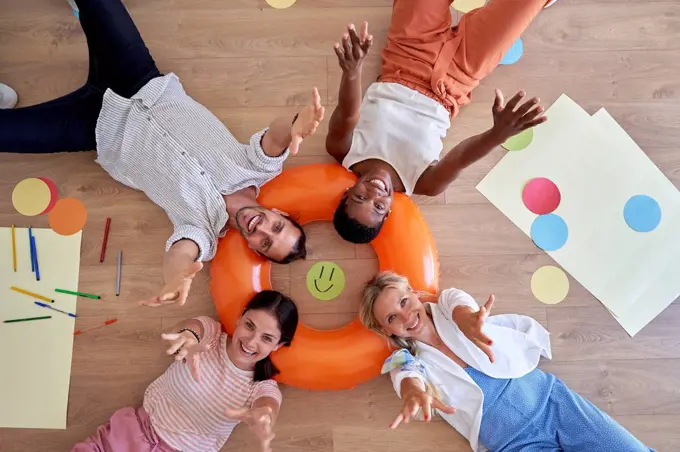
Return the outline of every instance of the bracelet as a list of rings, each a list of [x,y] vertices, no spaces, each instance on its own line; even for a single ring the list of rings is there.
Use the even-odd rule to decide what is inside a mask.
[[[299,113],[296,113],[294,116],[292,123],[293,125],[296,122],[299,116]]]
[[[177,333],[180,334],[187,331],[193,334],[193,335],[198,343],[200,344],[200,338],[198,334],[193,330],[189,328],[183,328]]]

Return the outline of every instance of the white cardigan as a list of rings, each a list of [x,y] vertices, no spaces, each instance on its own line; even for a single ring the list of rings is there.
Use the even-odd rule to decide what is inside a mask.
[[[517,378],[525,375],[536,368],[541,356],[551,360],[551,355],[549,334],[540,324],[530,317],[515,315],[501,315],[491,316],[487,319],[482,331],[494,341],[492,347],[495,357],[495,363],[491,363],[486,354],[466,338],[452,319],[453,308],[460,305],[468,305],[476,311],[480,309],[473,298],[465,292],[457,289],[446,289],[441,294],[437,304],[429,304],[435,327],[443,342],[459,357],[471,367],[491,377],[498,378]],[[437,389],[444,402],[457,410],[452,416],[438,411],[443,418],[469,441],[474,452],[487,450],[479,443],[479,436],[484,396],[481,390],[464,369],[438,350],[426,344],[418,342],[417,359],[424,368],[427,381]],[[404,368],[394,368],[390,373],[395,390],[400,397],[401,380],[410,376],[424,382],[422,372],[415,371],[411,365]]]

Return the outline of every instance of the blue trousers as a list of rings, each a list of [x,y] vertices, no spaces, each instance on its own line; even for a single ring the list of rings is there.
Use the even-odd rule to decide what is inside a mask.
[[[47,153],[95,150],[95,130],[102,104],[104,92],[109,88],[121,96],[130,98],[150,80],[160,75],[155,63],[132,19],[120,0],[76,0],[80,13],[80,22],[86,36],[89,52],[89,72],[86,85],[63,97],[38,105],[10,110],[0,110],[0,152],[27,153]]]
[[[515,379],[495,379],[467,366],[466,371],[484,393],[483,415],[480,432],[480,442],[492,452],[647,452],[651,451],[618,423],[591,403],[572,391],[560,379],[537,368],[523,377]]]

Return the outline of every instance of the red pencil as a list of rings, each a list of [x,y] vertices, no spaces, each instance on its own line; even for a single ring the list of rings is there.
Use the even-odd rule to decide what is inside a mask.
[[[103,263],[104,261],[106,249],[109,232],[111,222],[111,218],[107,218],[104,235],[101,253],[100,258],[100,263]]]
[[[104,322],[98,325],[91,327],[79,330],[74,331],[74,335],[78,335],[83,333],[84,332],[92,330],[106,326],[116,322],[118,320],[116,319],[112,319]]]

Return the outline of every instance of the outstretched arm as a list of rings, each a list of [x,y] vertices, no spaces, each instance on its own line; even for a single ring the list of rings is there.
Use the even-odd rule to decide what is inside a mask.
[[[368,23],[364,22],[362,29],[361,36],[358,35],[353,24],[348,25],[348,32],[343,36],[342,44],[336,43],[334,49],[343,72],[340,85],[338,104],[331,117],[329,125],[329,130],[326,141],[327,152],[341,163],[350,149],[353,132],[358,121],[362,97],[362,89],[361,82],[363,61],[373,43],[372,36],[368,34]]]
[[[402,409],[390,426],[393,430],[402,423],[407,423],[416,416],[419,411],[423,411],[424,420],[428,422],[432,419],[432,412],[434,408],[447,414],[454,414],[456,409],[445,404],[438,398],[428,392],[424,387],[423,382],[416,378],[405,378],[401,381],[400,392],[403,404]]]
[[[288,148],[293,156],[297,153],[300,145],[305,138],[315,133],[318,126],[324,117],[325,109],[321,104],[320,96],[317,87],[313,88],[313,100],[312,105],[306,106],[297,114],[291,117],[284,116],[274,119],[263,137],[261,145],[265,154],[270,157],[280,157]]]
[[[185,305],[192,282],[197,273],[203,268],[203,264],[195,260],[199,257],[200,250],[195,241],[188,239],[183,239],[174,243],[170,249],[166,252],[163,258],[163,276],[165,283],[158,296],[157,296],[138,302],[143,305],[154,307],[177,303],[180,305]]]
[[[466,139],[452,149],[436,164],[430,167],[422,174],[417,183],[414,192],[421,195],[436,196],[447,190],[446,189],[462,170],[485,156],[495,148],[511,137],[525,130],[547,121],[546,117],[541,115],[544,110],[542,106],[538,106],[539,98],[534,98],[517,107],[521,99],[526,95],[520,90],[505,106],[502,93],[497,89],[493,110],[494,124],[492,128],[478,135]]]

